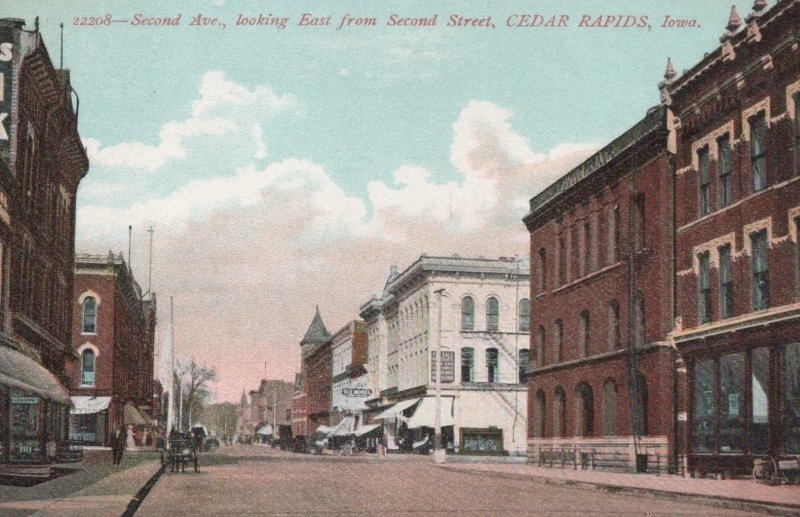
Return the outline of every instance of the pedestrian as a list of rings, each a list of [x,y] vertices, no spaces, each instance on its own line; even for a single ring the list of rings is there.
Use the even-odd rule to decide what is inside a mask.
[[[122,426],[117,426],[111,437],[111,442],[113,465],[120,465],[125,447],[125,443],[127,438],[123,430]]]

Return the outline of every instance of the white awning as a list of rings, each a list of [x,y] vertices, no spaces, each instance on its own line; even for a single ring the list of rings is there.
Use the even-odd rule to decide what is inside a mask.
[[[71,414],[79,415],[82,414],[94,414],[108,409],[111,401],[111,397],[72,396],[71,399],[73,407],[70,411]]]
[[[365,425],[358,428],[353,433],[356,437],[360,437],[382,426],[379,424],[368,424],[370,425]]]
[[[435,397],[425,397],[416,409],[412,417],[407,420],[407,427],[410,429],[425,427],[433,428],[435,425]],[[454,420],[452,416],[453,397],[441,397],[441,413],[440,423],[441,427],[454,425]]]
[[[334,429],[330,427],[325,425],[319,425],[315,432],[317,433],[326,434],[326,435],[330,433]]]
[[[331,433],[334,436],[347,436],[352,434],[354,426],[354,417],[348,416],[343,419],[334,429]]]
[[[37,362],[23,354],[0,344],[0,384],[32,393],[61,404],[70,404],[70,398],[68,392],[55,375]]]
[[[405,410],[417,403],[421,399],[412,399],[399,402],[373,417],[375,419],[389,419],[394,418]]]
[[[138,410],[134,405],[130,403],[126,403],[124,407],[123,414],[123,424],[127,426],[128,425],[150,425],[146,419],[140,414]]]
[[[255,434],[268,436],[273,434],[273,430],[272,425],[268,424],[266,424],[260,428],[255,432],[257,433]]]

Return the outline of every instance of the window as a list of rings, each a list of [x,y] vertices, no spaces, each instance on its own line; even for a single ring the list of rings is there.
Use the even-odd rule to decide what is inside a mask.
[[[474,382],[474,349],[470,347],[461,348],[461,382],[463,383]]]
[[[585,274],[588,274],[594,270],[591,230],[591,223],[590,218],[588,215],[584,222],[584,247],[585,269]]]
[[[575,436],[584,437],[591,437],[594,433],[594,423],[593,392],[591,386],[582,381],[576,388],[575,394],[576,406],[576,410],[575,414],[576,418],[576,428]]]
[[[534,438],[542,438],[544,434],[545,416],[545,396],[543,390],[539,389],[536,394],[534,401]]]
[[[644,295],[642,291],[637,291],[634,297],[633,304],[633,334],[632,338],[634,345],[639,346],[643,345],[645,342],[645,314]]]
[[[614,381],[610,379],[604,384],[603,393],[603,436],[616,436],[617,402],[617,389]]]
[[[699,212],[701,217],[711,212],[711,199],[710,195],[711,191],[710,164],[709,150],[707,146],[698,151],[699,173]]]
[[[95,297],[85,297],[83,304],[83,333],[96,333],[96,322],[97,310]]]
[[[291,416],[291,410],[292,409],[288,408],[286,410],[286,420],[289,421],[290,421],[292,417]]]
[[[750,140],[751,162],[751,168],[753,180],[753,191],[757,192],[765,188],[767,184],[766,151],[766,132],[767,128],[764,112],[751,119],[751,136]]]
[[[522,384],[526,382],[526,374],[531,365],[530,350],[528,349],[519,349],[519,383]]]
[[[538,285],[538,290],[540,293],[544,291],[546,286],[546,252],[544,248],[540,248],[538,253],[539,257],[539,268],[537,281]]]
[[[731,317],[732,313],[733,279],[732,273],[731,250],[731,246],[727,245],[719,248],[719,257],[720,295],[720,317],[723,319]]]
[[[495,383],[499,382],[499,374],[498,351],[496,348],[490,348],[486,350],[487,381],[487,382],[491,383]]]
[[[711,300],[710,275],[710,254],[706,252],[699,255],[698,259],[699,263],[698,292],[698,301],[700,324],[711,322]]]
[[[462,330],[474,330],[474,301],[471,296],[467,296],[462,299],[461,312],[461,326]]]
[[[587,357],[589,354],[590,330],[590,318],[588,310],[583,310],[580,315],[580,335],[581,339],[580,352],[580,357]]]
[[[744,443],[744,391],[745,369],[745,353],[740,353],[722,355],[719,362],[720,374],[720,396],[719,401],[720,423],[720,452],[743,451]]]
[[[568,265],[567,240],[563,234],[559,236],[560,266],[559,265],[560,284],[566,284],[569,280],[568,269]]]
[[[751,235],[751,241],[752,255],[751,259],[752,281],[752,310],[757,311],[767,309],[769,305],[768,253],[767,233],[765,229]]]
[[[554,346],[553,363],[560,363],[563,359],[563,323],[561,319],[557,319],[555,323],[555,333]]]
[[[633,211],[633,219],[632,223],[633,241],[634,251],[640,251],[645,249],[645,199],[644,195],[638,194],[634,196]]]
[[[81,384],[93,386],[95,383],[95,354],[92,350],[88,349],[82,352],[81,357]]]
[[[555,403],[553,407],[553,437],[562,437],[566,436],[566,395],[563,387],[559,386],[555,390],[554,396],[555,400]]]
[[[613,208],[611,228],[612,236],[613,241],[609,247],[610,251],[610,257],[609,262],[612,263],[616,262],[619,251],[619,247],[621,238],[620,225],[620,209],[618,205]]]
[[[786,346],[783,361],[783,376],[784,380],[783,401],[783,413],[784,417],[783,428],[783,442],[785,453],[790,454],[800,454],[800,343],[794,343]]]
[[[536,350],[537,358],[536,356],[538,366],[541,367],[545,365],[545,352],[544,354],[545,346],[545,330],[543,326],[539,326],[537,334],[537,343]]]
[[[733,188],[731,176],[732,172],[731,150],[729,137],[725,136],[718,140],[718,165],[719,187],[719,205],[721,209],[728,206],[733,202]]]
[[[691,427],[692,431],[691,442],[691,449],[695,452],[712,452],[715,448],[716,423],[715,419],[716,403],[714,392],[714,363],[712,359],[695,362],[693,371],[692,410],[692,416]]]
[[[619,348],[620,342],[620,315],[619,304],[617,300],[612,300],[609,305],[608,312],[608,338],[607,351],[611,352]]]
[[[750,454],[767,454],[769,445],[768,436],[769,377],[769,348],[758,348],[753,350],[751,361],[752,378],[751,387],[751,421],[749,433]]]
[[[486,328],[488,332],[497,332],[499,328],[499,303],[497,299],[491,296],[487,301],[486,306]]]
[[[519,332],[530,332],[530,314],[531,316],[530,299],[521,299],[519,306]]]

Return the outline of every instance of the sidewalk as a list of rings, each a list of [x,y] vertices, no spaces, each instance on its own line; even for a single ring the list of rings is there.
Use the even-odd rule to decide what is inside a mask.
[[[107,463],[91,465],[83,470],[43,483],[29,487],[0,487],[0,516],[15,516],[30,515],[50,517],[63,516],[96,516],[121,515],[125,512],[130,502],[142,488],[161,468],[160,460],[128,454],[121,466],[114,466]]]
[[[800,485],[769,486],[750,480],[722,480],[700,479],[667,475],[635,474],[539,467],[527,464],[508,464],[446,463],[437,467],[450,470],[497,477],[527,478],[539,482],[561,485],[571,485],[583,488],[638,495],[643,494],[736,509],[768,512],[773,514],[800,515]]]

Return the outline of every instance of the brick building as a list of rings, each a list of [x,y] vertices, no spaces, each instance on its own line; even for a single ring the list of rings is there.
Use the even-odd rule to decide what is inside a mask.
[[[332,370],[331,403],[331,425],[336,426],[346,420],[338,430],[339,434],[356,428],[361,422],[361,412],[366,409],[365,400],[370,396],[369,385],[366,369],[367,359],[367,337],[364,322],[359,320],[349,322],[334,334],[331,339]]]
[[[55,68],[38,30],[25,30],[23,20],[1,19],[0,24],[0,75],[3,91],[0,97],[0,474],[50,475],[49,461],[57,456],[67,433],[68,395],[65,386],[67,379],[65,364],[74,358],[71,342],[71,300],[73,277],[75,198],[79,183],[88,171],[88,159],[77,129],[77,106],[68,70]]]
[[[797,47],[800,28],[800,1],[782,1],[765,11],[766,2],[757,1],[743,23],[734,9],[720,46],[679,77],[670,76],[661,86],[663,96],[675,117],[677,132],[676,181],[676,259],[677,319],[673,339],[684,360],[688,377],[679,392],[678,422],[682,450],[689,454],[685,460],[693,474],[715,471],[727,474],[751,472],[753,456],[800,454],[800,259],[797,234],[800,223],[800,52]]]
[[[249,392],[251,402],[249,408],[249,420],[252,425],[252,433],[262,438],[277,437],[280,426],[292,426],[291,413],[292,401],[294,393],[294,383],[271,379],[262,379],[258,389]]]
[[[70,394],[73,404],[70,426],[70,436],[88,443],[105,444],[116,425],[150,427],[153,423],[151,414],[153,391],[153,360],[152,356],[156,299],[152,294],[150,300],[143,301],[141,289],[121,255],[77,255],[75,264],[73,327],[73,347],[79,359],[71,370]]]
[[[595,465],[610,469],[633,469],[637,461],[652,468],[668,469],[673,448],[672,403],[674,354],[667,337],[671,329],[671,226],[664,223],[671,220],[671,154],[668,150],[668,119],[665,107],[651,108],[642,120],[530,201],[530,211],[524,220],[531,235],[531,367],[528,378],[529,414],[529,458],[535,462],[585,461],[591,452]]]
[[[330,335],[323,322],[317,307],[314,317],[300,343],[301,349],[301,362],[302,396],[296,396],[293,400],[292,412],[293,418],[293,435],[309,444],[310,438],[320,425],[330,426],[332,362]]]

